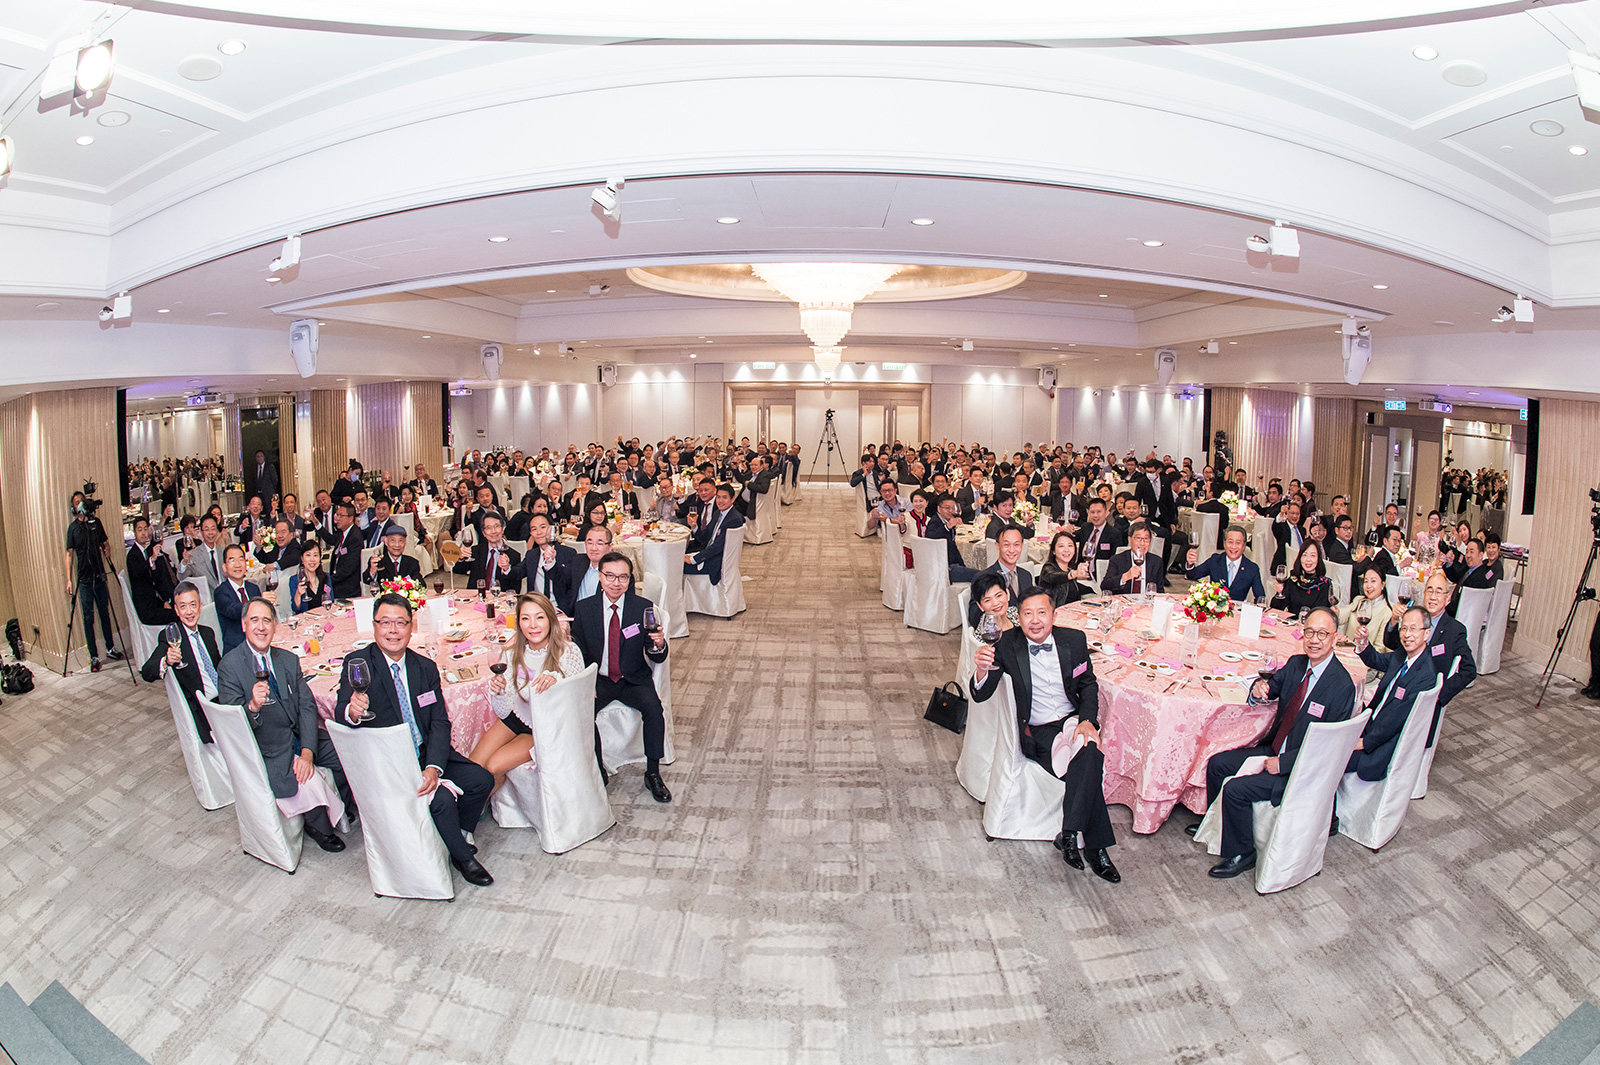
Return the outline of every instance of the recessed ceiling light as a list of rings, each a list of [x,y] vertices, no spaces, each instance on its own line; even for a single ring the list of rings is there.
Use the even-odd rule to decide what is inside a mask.
[[[713,343],[715,342],[714,339],[708,339],[707,338],[706,343]]]
[[[208,312],[208,317],[224,317],[228,316],[229,312],[223,311]]]
[[[1473,391],[1469,390],[1466,394],[1469,396],[1478,396],[1481,394],[1477,391]]]
[[[83,135],[76,138],[76,143],[81,146],[88,146],[94,144],[95,138],[91,135]]]
[[[558,291],[555,289],[546,289],[547,294],[554,294]]]
[[[229,56],[234,56],[240,54],[246,50],[247,45],[243,41],[236,39],[228,39],[219,43],[218,50],[223,54]]]
[[[1053,350],[1060,350],[1058,346],[1054,346],[1050,349]]]
[[[504,236],[491,236],[493,237],[487,238],[489,242],[496,243],[503,243],[508,241],[510,237]]]
[[[1441,70],[1441,77],[1449,83],[1461,87],[1478,87],[1487,81],[1487,72],[1480,64],[1466,60],[1456,60],[1445,65]]]
[[[422,335],[421,338],[424,339],[432,339],[431,335]]]
[[[1376,283],[1372,285],[1372,289],[1379,290],[1386,290],[1389,286],[1386,284]]]
[[[741,221],[738,217],[732,216],[724,216],[716,218],[717,224],[728,225],[737,224]]]
[[[95,121],[103,127],[113,128],[125,125],[132,119],[128,112],[117,110],[102,112]]]
[[[170,313],[170,308],[158,308],[156,313],[161,314],[166,314]]]
[[[1157,240],[1146,240],[1142,242],[1143,246],[1153,248],[1163,246],[1164,242]]]
[[[1109,298],[1109,294],[1103,293],[1098,294],[1098,298],[1104,299]]]
[[[1384,390],[1387,392],[1394,392],[1396,388],[1390,387],[1386,387]]]
[[[910,219],[910,224],[918,226],[930,226],[936,223],[934,219],[923,217]]]
[[[1588,154],[1588,150],[1584,145],[1570,145],[1568,149],[1569,154],[1576,156],[1583,156]]]
[[[1229,340],[1231,341],[1227,342],[1231,345],[1237,345],[1238,341]]]
[[[1454,325],[1454,322],[1446,320],[1435,320],[1431,323],[1436,326],[1449,327]]]
[[[1544,137],[1557,137],[1566,131],[1562,123],[1547,119],[1542,119],[1531,122],[1529,127],[1531,132]]]
[[[264,280],[270,284],[280,283],[282,279],[277,276],[269,276]]]
[[[690,359],[694,359],[698,357],[697,356],[696,353],[690,353],[689,356]]]
[[[1412,50],[1412,54],[1416,59],[1424,61],[1431,61],[1438,58],[1439,52],[1433,47],[1426,45],[1420,45]]]

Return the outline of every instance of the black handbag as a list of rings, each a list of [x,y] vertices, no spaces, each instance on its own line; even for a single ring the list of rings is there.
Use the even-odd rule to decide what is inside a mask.
[[[933,690],[924,719],[958,734],[964,731],[968,710],[968,700],[961,695],[959,686],[954,682],[949,682],[943,686]]]

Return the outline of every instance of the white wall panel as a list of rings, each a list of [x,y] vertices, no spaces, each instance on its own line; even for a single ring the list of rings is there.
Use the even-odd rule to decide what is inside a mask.
[[[1058,425],[1053,438],[1062,445],[1069,441],[1079,450],[1094,444],[1124,454],[1130,447],[1141,457],[1154,448],[1158,455],[1171,454],[1176,459],[1191,457],[1200,465],[1202,402],[1182,400],[1170,394],[1128,389],[1070,388],[1058,391]]]

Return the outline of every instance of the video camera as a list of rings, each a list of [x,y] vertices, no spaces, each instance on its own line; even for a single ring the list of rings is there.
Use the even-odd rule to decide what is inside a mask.
[[[93,518],[97,509],[102,505],[103,501],[94,497],[97,487],[97,483],[92,481],[85,481],[81,489],[83,497],[79,505],[86,520]]]
[[[1600,490],[1591,489],[1587,491],[1592,502],[1591,511],[1591,525],[1595,540],[1600,542]]]

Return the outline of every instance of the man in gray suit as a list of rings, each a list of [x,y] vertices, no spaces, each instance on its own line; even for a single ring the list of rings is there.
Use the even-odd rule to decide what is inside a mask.
[[[295,653],[271,645],[276,627],[275,607],[265,599],[252,599],[247,605],[243,621],[245,640],[223,656],[218,673],[219,700],[221,704],[243,706],[256,737],[275,798],[292,798],[319,766],[330,770],[347,809],[353,814],[355,807],[342,766],[328,734],[318,728],[319,714]],[[344,851],[345,843],[336,835],[326,806],[318,806],[304,814],[304,830],[325,852]],[[263,680],[256,680],[258,668],[264,668],[269,676]]]

